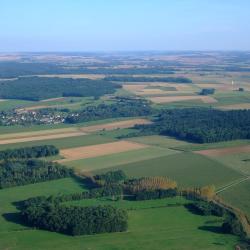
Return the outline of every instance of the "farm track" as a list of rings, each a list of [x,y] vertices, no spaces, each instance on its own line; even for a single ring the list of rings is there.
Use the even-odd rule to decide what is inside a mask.
[[[235,181],[223,187],[216,191],[216,194],[218,194],[228,189],[237,185],[250,179],[250,176],[247,176],[243,178]]]

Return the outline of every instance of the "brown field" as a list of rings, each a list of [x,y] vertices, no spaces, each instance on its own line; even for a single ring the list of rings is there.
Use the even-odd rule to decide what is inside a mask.
[[[67,128],[53,129],[43,130],[28,132],[10,133],[5,134],[1,134],[0,136],[0,140],[7,139],[16,139],[21,138],[34,137],[39,136],[52,135],[66,133],[70,133],[79,132],[78,128],[74,127],[70,127],[72,128]]]
[[[35,76],[42,77],[50,77],[54,78],[52,77],[64,78],[68,78],[77,79],[86,78],[95,80],[96,79],[101,79],[105,77],[105,75],[99,74],[50,74],[48,75],[37,75]]]
[[[209,84],[203,83],[205,84],[196,84],[196,86],[198,86],[200,88],[214,88],[214,89],[223,91],[224,89],[224,91],[231,90],[234,88],[231,84],[219,84],[213,83],[215,84],[211,83],[212,84],[208,83]]]
[[[227,155],[231,154],[244,153],[250,153],[250,145],[247,145],[245,146],[232,147],[226,148],[214,149],[202,150],[198,151],[194,151],[195,153],[200,154],[205,156],[209,156],[211,157]]]
[[[224,110],[230,110],[245,109],[250,109],[250,103],[237,103],[239,104],[225,105],[221,106],[217,106],[217,108]]]
[[[116,141],[118,142],[114,142],[102,144],[87,146],[74,148],[61,150],[60,154],[66,159],[58,160],[58,162],[64,162],[82,159],[91,158],[112,154],[124,152],[134,150],[140,149],[148,147],[148,145],[141,144],[127,141]]]
[[[94,132],[104,130],[112,130],[120,128],[128,128],[132,127],[137,124],[148,124],[152,123],[148,120],[146,119],[130,119],[132,120],[127,120],[123,121],[113,122],[104,124],[94,125],[93,126],[81,127],[80,130],[84,132]]]
[[[16,109],[16,111],[29,111],[42,109],[47,108],[58,108],[71,107],[78,106],[79,104],[79,102],[75,102],[77,103],[67,103],[63,104],[49,105],[43,105],[31,106],[19,109]]]
[[[196,100],[200,100],[205,103],[214,103],[218,101],[212,97],[208,96],[165,96],[161,97],[152,97],[148,99],[155,103],[167,103],[183,101]]]
[[[9,144],[25,142],[32,141],[46,140],[55,139],[70,137],[72,137],[86,135],[85,133],[81,132],[70,132],[72,133],[67,133],[53,134],[37,136],[32,136],[20,138],[12,139],[8,139],[0,140],[0,145]]]

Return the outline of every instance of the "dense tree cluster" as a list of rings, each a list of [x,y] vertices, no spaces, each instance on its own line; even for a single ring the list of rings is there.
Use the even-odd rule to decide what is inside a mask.
[[[109,76],[104,78],[104,79],[110,81],[128,82],[165,82],[182,83],[192,83],[192,80],[188,78],[184,77],[144,77],[126,76]]]
[[[66,96],[70,96],[83,97],[91,96],[98,97],[107,94],[111,94],[115,92],[117,88],[122,87],[117,84],[108,81],[100,80],[81,79],[63,78],[57,78],[35,77],[22,77],[15,80],[9,81],[0,81],[0,98],[11,99],[19,99],[36,101],[44,99]]]
[[[95,106],[89,106],[84,109],[80,111],[70,113],[66,118],[65,121],[67,123],[77,123],[96,120],[112,118],[121,117],[130,117],[145,116],[149,115],[153,113],[153,109],[150,107],[149,103],[145,100],[125,98],[121,98],[116,102],[112,104],[102,104]]]
[[[55,146],[51,145],[44,145],[40,146],[24,147],[23,148],[9,149],[1,151],[0,152],[0,160],[7,159],[18,159],[33,158],[46,157],[56,155],[60,152],[59,151]]]
[[[22,210],[23,219],[31,226],[38,228],[61,233],[72,235],[82,235],[102,233],[121,232],[127,230],[127,218],[128,220],[127,212],[124,210],[119,208],[115,208],[111,206],[82,207],[74,206],[67,206],[58,204],[51,202],[47,202],[43,203],[39,203],[31,204],[29,206]]]
[[[213,88],[205,88],[201,90],[200,95],[211,95],[215,93],[215,89]]]
[[[122,170],[117,170],[115,171],[110,171],[102,174],[98,174],[94,176],[94,181],[100,185],[103,186],[109,184],[115,183],[119,183],[123,181],[127,178],[125,174]]]
[[[57,163],[30,159],[26,160],[5,160],[0,163],[0,188],[5,188],[15,186],[22,185],[50,180],[68,177],[72,175],[73,171]]]
[[[215,142],[239,139],[250,139],[250,110],[242,110],[222,111],[213,109],[199,108],[185,108],[185,109],[163,110],[153,124],[147,125],[139,125],[135,127],[140,129],[140,134],[152,134],[152,133],[171,136],[181,139],[201,143],[211,143]]]

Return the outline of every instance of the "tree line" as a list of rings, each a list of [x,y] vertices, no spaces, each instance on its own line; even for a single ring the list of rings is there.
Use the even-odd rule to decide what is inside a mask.
[[[59,149],[52,145],[40,145],[42,146],[23,147],[24,148],[9,149],[0,151],[0,160],[7,159],[18,159],[36,158],[52,156],[56,155],[59,153]]]
[[[20,159],[16,160],[8,159],[0,162],[0,189],[15,186],[23,185],[40,182],[68,177],[73,176],[73,171],[57,163],[53,162],[49,162],[33,159],[23,159],[25,160]]]

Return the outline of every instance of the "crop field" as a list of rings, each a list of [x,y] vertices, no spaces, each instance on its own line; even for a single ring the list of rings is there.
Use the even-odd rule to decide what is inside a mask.
[[[178,153],[180,154],[175,154],[156,158],[122,165],[117,166],[110,169],[122,169],[127,175],[131,177],[154,176],[167,176],[177,181],[177,183],[186,187],[189,186],[196,186],[214,184],[218,188],[223,186],[235,180],[241,179],[243,175],[240,173],[214,160],[207,158],[203,156],[191,153]],[[105,168],[105,171],[110,170]],[[100,170],[99,172],[104,172]]]
[[[60,151],[61,156],[65,157],[64,158],[64,159],[57,161],[60,162],[64,162],[76,160],[81,159],[92,158],[100,156],[118,153],[146,148],[148,146],[146,145],[133,142],[123,141],[118,141],[116,142],[112,142],[108,143],[89,146],[74,148],[68,149],[64,149]]]
[[[246,181],[239,183],[239,184],[225,190],[219,194],[223,199],[233,206],[238,208],[240,209],[248,215],[248,218],[250,218],[250,201],[249,197],[250,189],[250,180],[246,180]]]

